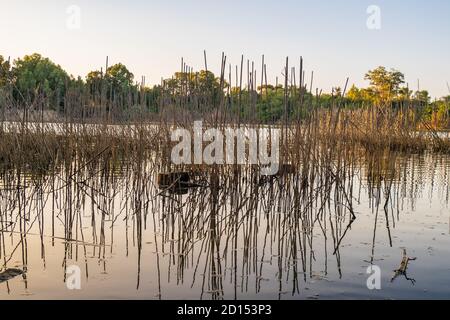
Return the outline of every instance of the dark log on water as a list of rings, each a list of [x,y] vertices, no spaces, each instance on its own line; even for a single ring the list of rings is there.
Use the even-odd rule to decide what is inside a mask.
[[[8,281],[16,277],[17,276],[21,275],[25,272],[21,271],[23,270],[11,268],[10,269],[6,269],[6,270],[0,273],[0,283]]]
[[[157,177],[157,181],[158,187],[164,191],[167,191],[172,194],[182,195],[187,194],[190,188],[204,187],[203,185],[193,182],[192,181],[192,174],[185,172],[172,172],[170,173],[159,173]]]
[[[161,189],[166,189],[177,188],[188,187],[188,186],[190,182],[190,174],[186,172],[173,172],[169,173],[159,173],[157,179],[158,187]]]

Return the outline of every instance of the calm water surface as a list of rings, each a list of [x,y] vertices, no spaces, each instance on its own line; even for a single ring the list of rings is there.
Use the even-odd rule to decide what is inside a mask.
[[[161,192],[155,184],[155,172],[145,167],[140,175],[124,168],[113,174],[105,174],[93,168],[73,177],[63,173],[39,178],[19,177],[15,174],[4,175],[0,183],[1,197],[1,266],[26,270],[25,275],[0,283],[0,299],[252,299],[353,299],[450,298],[450,247],[449,210],[450,156],[415,155],[406,157],[397,156],[381,169],[381,178],[368,178],[370,169],[365,163],[352,168],[345,183],[325,191],[319,178],[310,188],[303,186],[305,194],[299,194],[298,176],[293,175],[255,184],[250,177],[242,177],[238,187],[230,182],[219,182],[220,188],[215,192],[207,188],[194,189],[183,195]],[[66,282],[66,269],[74,265],[81,269],[81,290],[68,290]],[[369,265],[379,266],[381,271],[381,290],[369,290],[366,284]],[[401,275],[391,282],[394,272],[400,265],[403,249],[416,260],[408,262],[407,277]],[[352,223],[351,210],[356,218]]]

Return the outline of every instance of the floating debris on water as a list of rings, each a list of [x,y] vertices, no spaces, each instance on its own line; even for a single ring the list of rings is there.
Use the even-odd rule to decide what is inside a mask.
[[[0,273],[0,283],[11,280],[12,279],[20,275],[24,274],[24,271],[19,269],[11,268],[10,268]]]

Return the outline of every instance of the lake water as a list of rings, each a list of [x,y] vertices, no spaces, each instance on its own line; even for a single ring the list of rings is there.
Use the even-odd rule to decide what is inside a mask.
[[[0,259],[2,267],[24,269],[24,274],[0,283],[0,299],[318,299],[444,299],[450,297],[450,214],[448,206],[450,177],[450,156],[428,155],[393,156],[376,170],[361,160],[339,174],[347,179],[337,183],[336,173],[321,173],[318,177],[303,179],[294,174],[266,180],[245,173],[237,178],[217,181],[201,174],[196,178],[203,187],[191,190],[186,194],[175,194],[159,190],[155,182],[156,169],[150,164],[137,170],[128,163],[121,164],[119,169],[106,173],[94,167],[70,175],[62,169],[56,173],[40,176],[18,175],[14,172],[3,174],[0,181]],[[369,290],[367,286],[367,267],[378,266],[381,273],[380,290]],[[403,248],[412,260],[408,262],[407,274],[390,281],[403,258]],[[68,290],[78,282],[72,282],[80,268],[80,290]]]

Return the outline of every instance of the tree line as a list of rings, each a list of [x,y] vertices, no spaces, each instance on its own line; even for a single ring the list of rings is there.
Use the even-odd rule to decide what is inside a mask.
[[[14,112],[19,113],[21,118],[31,114],[39,114],[43,121],[46,113],[74,118],[92,119],[108,117],[111,121],[135,119],[168,112],[173,105],[190,112],[200,114],[217,109],[227,110],[240,119],[266,123],[282,121],[285,117],[301,119],[315,108],[330,108],[337,105],[344,108],[364,108],[375,107],[393,109],[412,108],[422,117],[437,127],[450,127],[450,96],[432,101],[427,90],[412,91],[405,83],[404,73],[393,69],[389,70],[381,66],[368,72],[365,76],[370,85],[366,88],[359,88],[354,85],[348,89],[335,86],[329,94],[318,90],[314,91],[306,85],[292,83],[292,79],[283,84],[256,83],[256,74],[247,74],[246,83],[235,81],[234,85],[222,74],[219,78],[210,71],[194,71],[190,68],[176,73],[169,79],[163,79],[159,85],[147,86],[143,77],[139,82],[124,64],[119,63],[89,72],[85,78],[71,76],[61,66],[36,53],[12,61],[0,55],[0,107],[4,121]],[[236,69],[236,81],[238,77]]]

